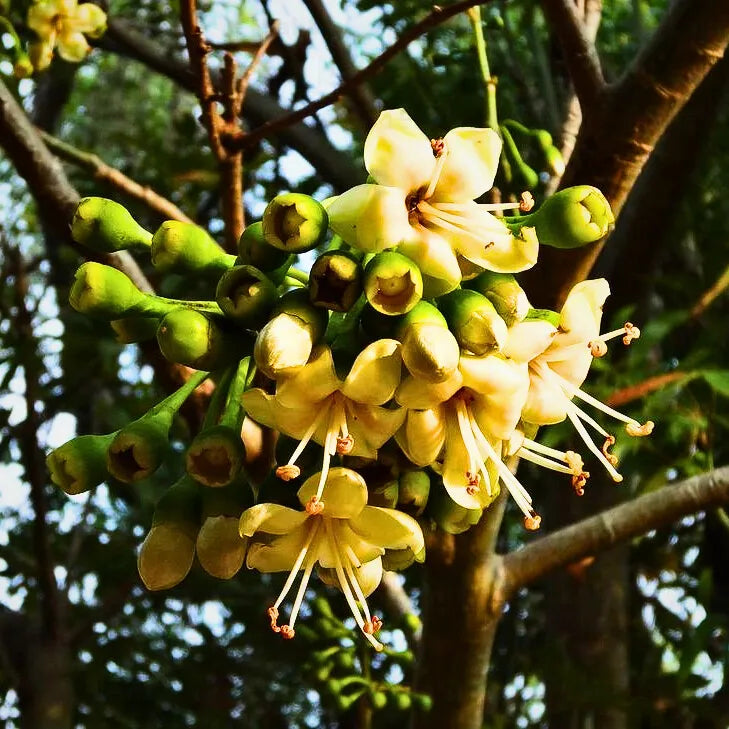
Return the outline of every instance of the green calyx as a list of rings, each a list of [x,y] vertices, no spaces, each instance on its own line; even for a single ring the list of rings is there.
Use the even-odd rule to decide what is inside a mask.
[[[427,472],[423,470],[413,470],[402,473],[399,478],[399,483],[398,508],[414,517],[420,516],[427,505],[430,492],[430,478]]]
[[[219,276],[235,264],[235,256],[228,254],[200,227],[191,223],[176,221],[166,221],[156,231],[151,242],[151,257],[153,265],[162,272],[194,273],[215,276]]]
[[[448,533],[456,535],[466,531],[480,520],[483,510],[479,509],[468,509],[454,502],[447,494],[446,490],[442,488],[433,489],[428,504],[428,513],[440,529]]]
[[[50,473],[52,482],[61,488],[66,494],[73,495],[86,492],[103,482],[108,476],[106,461],[107,451],[116,434],[112,433],[105,435],[85,435],[74,438],[51,452],[45,460]]]
[[[466,288],[476,291],[485,296],[493,305],[499,315],[503,319],[507,326],[511,326],[516,322],[523,320],[530,308],[527,296],[512,274],[486,271],[465,284]]]
[[[227,425],[218,424],[205,429],[194,438],[188,449],[186,456],[186,471],[198,482],[211,487],[223,487],[232,483],[239,474],[245,460],[245,449],[241,440],[240,432]]]
[[[323,243],[328,227],[328,214],[320,203],[307,195],[296,193],[285,193],[276,196],[265,209],[262,221],[263,238],[269,245],[289,253],[301,253],[312,249]]]
[[[340,250],[328,251],[317,258],[312,267],[309,280],[309,291],[311,303],[318,307],[326,308],[332,311],[345,312],[350,310],[359,297],[362,291],[362,266],[355,255]]]
[[[560,313],[547,309],[538,309],[530,308],[524,320],[525,321],[545,321],[557,328],[560,326]]]
[[[251,265],[264,272],[271,272],[289,262],[290,254],[272,246],[267,243],[263,233],[263,222],[256,222],[246,228],[239,239],[238,250],[240,262],[244,264]]]
[[[224,315],[249,329],[257,328],[265,322],[274,306],[278,295],[275,285],[263,272],[250,265],[237,265],[224,273],[220,279],[216,291],[216,300]]]
[[[508,220],[508,226],[514,231],[524,226],[534,227],[540,243],[549,246],[565,249],[576,248],[600,240],[612,229],[615,219],[609,203],[602,193],[595,187],[583,185],[562,190],[549,197],[535,213],[518,218]]]
[[[101,252],[108,253],[133,248],[149,247],[152,240],[152,234],[140,226],[123,206],[112,200],[99,197],[86,197],[79,202],[71,222],[71,233],[74,240],[85,247]]]
[[[222,318],[187,309],[181,308],[172,311],[163,318],[157,331],[157,342],[164,357],[170,361],[201,370],[221,369],[249,354],[251,349],[251,336],[243,332],[230,330],[225,327]]]
[[[370,305],[379,312],[388,315],[402,315],[412,310],[421,299],[423,292],[423,280],[420,270],[412,260],[395,251],[384,251],[374,256],[365,267],[364,278],[364,291]]]
[[[458,289],[438,299],[441,310],[460,347],[477,355],[482,355],[499,348],[505,343],[507,336],[507,326],[489,299],[476,291],[464,289]]]

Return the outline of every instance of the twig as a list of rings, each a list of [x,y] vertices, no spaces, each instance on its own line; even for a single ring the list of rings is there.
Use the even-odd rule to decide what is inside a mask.
[[[238,82],[237,92],[238,94],[238,104],[236,116],[240,115],[242,108],[248,89],[249,84],[254,72],[268,51],[271,45],[278,35],[279,27],[279,21],[275,20],[271,25],[269,32],[263,40],[258,46],[248,66]]]
[[[268,122],[248,132],[241,132],[227,137],[223,140],[228,149],[239,149],[253,144],[291,125],[301,121],[337,101],[352,88],[361,84],[378,73],[391,59],[402,51],[413,41],[452,17],[474,6],[487,4],[493,0],[462,0],[445,7],[437,6],[422,20],[407,31],[392,45],[370,63],[332,91],[298,110]]]
[[[729,287],[729,265],[712,286],[703,294],[692,308],[690,313],[692,318],[699,318],[713,302],[717,298]]]
[[[609,548],[619,543],[669,524],[687,515],[709,508],[729,503],[729,465],[674,484],[668,484],[659,490],[639,497],[539,539],[503,558],[504,578],[504,596],[508,598],[518,588],[539,578],[552,571]]]
[[[614,392],[610,397],[605,400],[606,404],[612,407],[618,407],[642,398],[672,383],[690,376],[684,372],[675,371],[650,377],[636,384],[621,389]]]
[[[315,21],[319,30],[340,73],[342,80],[346,82],[356,74],[357,70],[342,38],[341,31],[333,21],[322,0],[304,0],[304,3]],[[372,96],[365,85],[356,85],[351,87],[348,93],[352,101],[352,105],[366,130],[373,125],[377,117],[377,110]]]
[[[41,136],[47,147],[53,151],[60,159],[92,172],[95,179],[108,183],[129,196],[144,203],[152,210],[166,218],[191,223],[191,219],[172,202],[157,193],[149,187],[141,185],[117,169],[107,164],[97,155],[80,150],[39,129]]]
[[[573,0],[542,0],[541,4],[545,15],[550,25],[559,39],[569,73],[582,109],[588,109],[596,97],[605,86],[605,82],[596,48],[590,37]]]

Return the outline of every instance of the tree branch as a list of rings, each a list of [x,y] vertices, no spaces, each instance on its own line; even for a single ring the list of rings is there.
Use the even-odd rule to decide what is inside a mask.
[[[155,41],[135,31],[124,20],[110,19],[107,31],[97,44],[101,47],[140,62],[151,69],[165,76],[190,92],[195,93],[195,80],[188,67],[178,59],[161,49]],[[326,137],[303,124],[295,124],[281,131],[280,135],[282,142],[302,155],[338,193],[359,183],[363,176],[363,170],[353,164],[348,155],[336,149]],[[269,120],[285,115],[285,110],[273,99],[249,87],[242,111],[244,119],[253,126],[265,125]]]
[[[644,495],[548,535],[503,558],[504,579],[503,594],[506,599],[518,588],[539,578],[554,570],[671,523],[684,516],[709,508],[729,503],[729,466],[725,466],[671,485],[667,485],[658,491]]]
[[[248,132],[243,132],[224,141],[228,147],[235,149],[245,147],[279,132],[291,125],[309,117],[318,111],[336,102],[353,88],[361,84],[381,71],[390,60],[404,50],[412,42],[452,17],[474,6],[488,4],[492,0],[462,0],[444,7],[436,5],[426,17],[400,36],[396,42],[364,68],[357,72],[332,91],[298,110],[268,122]]]
[[[338,69],[343,81],[348,81],[358,72],[342,38],[341,31],[333,21],[322,0],[304,0],[305,5],[314,19]],[[373,97],[365,85],[361,84],[351,87],[348,93],[352,101],[352,105],[360,119],[364,130],[368,131],[377,119],[378,114]]]
[[[577,96],[583,110],[589,110],[596,97],[606,86],[596,48],[573,0],[542,0],[541,5],[547,21],[558,38],[564,55],[564,59]]]

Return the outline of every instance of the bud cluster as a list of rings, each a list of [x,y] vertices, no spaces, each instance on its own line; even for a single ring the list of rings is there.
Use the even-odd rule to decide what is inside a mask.
[[[148,252],[155,271],[209,287],[210,300],[173,299],[147,293],[117,269],[90,261],[78,269],[69,300],[77,311],[110,321],[121,342],[155,338],[164,358],[197,371],[182,388],[130,425],[104,436],[80,436],[50,454],[48,461],[54,481],[73,495],[111,478],[130,484],[148,478],[169,454],[169,428],[184,399],[208,376],[214,385],[203,427],[186,449],[183,476],[163,494],[139,556],[139,572],[149,589],[165,589],[184,579],[196,558],[211,575],[230,579],[244,563],[262,572],[291,571],[281,595],[267,611],[272,631],[290,639],[312,573],[341,590],[363,635],[378,650],[380,619],[369,611],[366,598],[380,583],[383,569],[400,569],[425,558],[421,523],[457,534],[476,524],[504,486],[511,493],[529,530],[541,522],[529,494],[507,465],[512,455],[564,474],[576,493],[583,494],[588,475],[581,454],[546,446],[534,439],[538,427],[569,420],[594,456],[618,482],[617,457],[609,451],[616,439],[582,408],[594,408],[624,423],[628,436],[647,435],[652,428],[604,405],[580,389],[593,358],[605,354],[607,340],[620,336],[626,344],[640,334],[634,324],[600,335],[601,311],[609,290],[604,279],[575,285],[559,313],[534,309],[514,275],[535,265],[540,244],[569,249],[600,240],[614,224],[609,204],[597,189],[583,186],[562,190],[532,212],[532,198],[494,205],[473,202],[492,186],[502,140],[490,129],[456,129],[431,142],[402,110],[383,112],[364,145],[369,181],[322,203],[298,192],[278,195],[268,204],[261,220],[244,230],[236,256],[223,250],[205,231],[192,224],[167,221],[153,234],[145,230],[119,204],[99,198],[82,199],[71,225],[76,241],[102,253],[126,249]],[[244,418],[279,432],[276,470],[251,489],[241,431]],[[287,623],[280,614],[300,572]],[[412,696],[395,697],[404,706]],[[547,151],[552,141],[538,138]]]

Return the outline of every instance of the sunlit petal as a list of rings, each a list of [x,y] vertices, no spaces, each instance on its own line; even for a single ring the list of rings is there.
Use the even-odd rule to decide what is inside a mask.
[[[372,405],[381,405],[391,399],[400,381],[401,373],[401,365],[400,344],[397,340],[389,339],[381,339],[367,346],[357,357],[341,389],[342,393],[347,397],[355,401]]]

